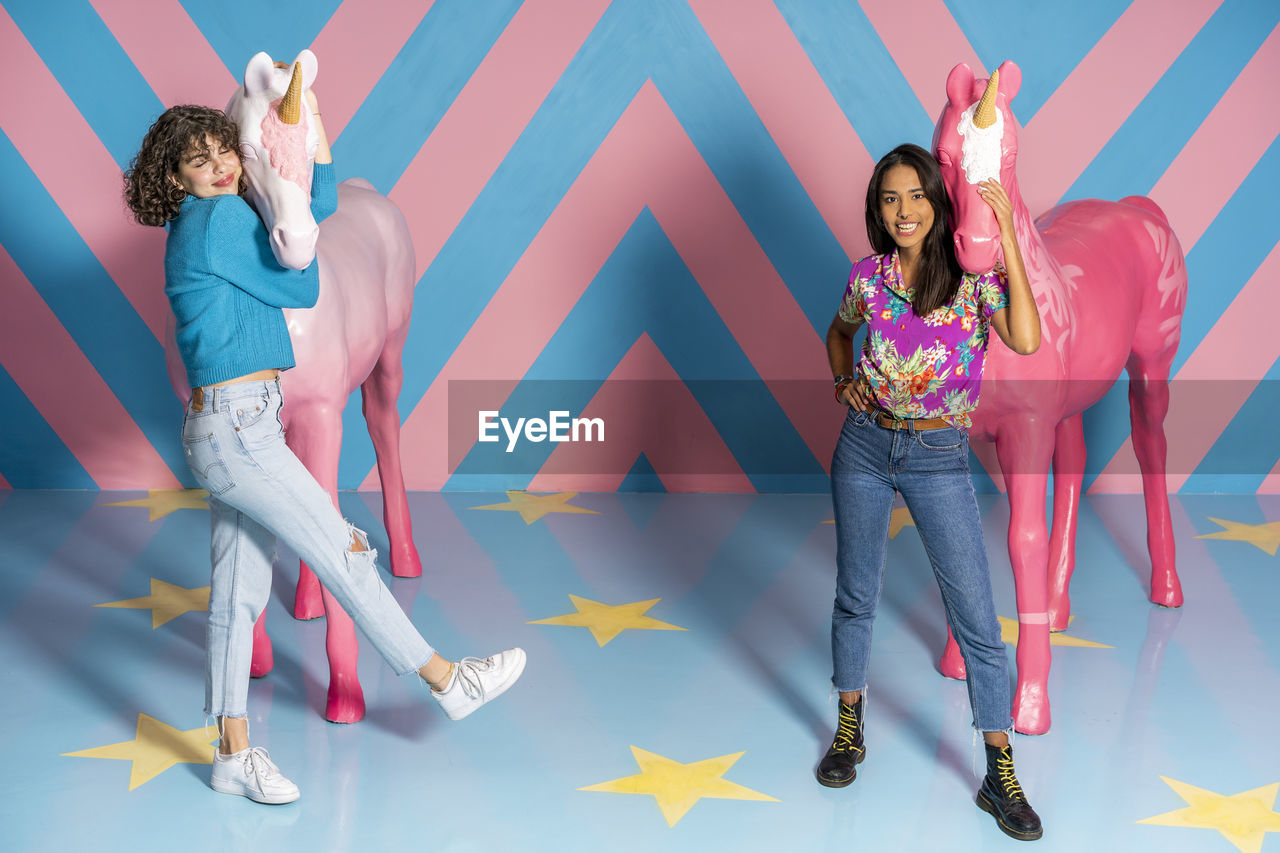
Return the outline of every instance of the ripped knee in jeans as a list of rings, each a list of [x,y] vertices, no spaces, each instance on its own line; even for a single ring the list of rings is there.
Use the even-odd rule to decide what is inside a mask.
[[[348,550],[352,553],[356,553],[365,552],[370,550],[367,535],[365,532],[348,523],[348,530],[351,542]]]

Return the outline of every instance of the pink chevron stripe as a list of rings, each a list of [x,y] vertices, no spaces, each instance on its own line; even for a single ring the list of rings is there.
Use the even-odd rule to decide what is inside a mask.
[[[762,378],[819,461],[829,459],[836,435],[837,407],[798,397],[794,379],[827,377],[822,343],[653,84],[646,82],[417,405],[402,429],[403,459],[410,489],[440,489],[449,476],[443,438],[447,433],[447,387],[450,380],[503,379],[524,376],[645,204],[649,206]],[[361,488],[377,487],[372,470]],[[768,317],[767,332],[761,325],[760,317]],[[501,340],[500,353],[492,343]]]
[[[851,259],[870,253],[862,217],[861,188],[865,186],[875,163],[775,5],[769,0],[690,0],[692,8],[769,133],[832,232]]]
[[[316,93],[323,96],[322,109],[326,131],[332,143],[337,138],[431,8],[435,0],[407,3],[402,0],[344,0],[310,46],[320,62],[321,75],[318,79]]]
[[[1173,4],[1160,0],[1135,0],[1052,95],[1024,129],[1018,148],[1044,155],[1026,159],[1021,183],[1025,201],[1034,217],[1055,205],[1221,4],[1222,0],[1190,0]],[[1063,146],[1060,141],[1070,138],[1072,144]]]
[[[94,8],[166,108],[178,104],[196,103],[219,108],[224,106],[238,84],[237,79],[228,70],[178,0],[142,3],[131,0],[89,0]]]
[[[1280,26],[1271,33],[1153,188],[1150,195],[1164,210],[1185,251],[1189,252],[1280,133],[1280,110],[1263,106],[1272,100],[1280,73]]]
[[[723,492],[750,493],[755,491],[707,415],[649,335],[643,332],[579,416],[603,419],[606,425],[605,441],[597,444],[559,444],[527,488],[533,491],[585,490],[590,491],[617,491],[639,454],[643,451],[669,492]]]
[[[2,246],[0,250],[0,278],[5,284],[5,310],[0,312],[0,363],[101,489],[136,489],[141,482],[152,488],[180,488],[179,482],[77,345]]]
[[[163,332],[168,310],[163,291],[163,230],[134,228],[126,218],[121,200],[120,170],[4,8],[0,6],[0,42],[6,49],[0,52],[0,80],[21,81],[21,85],[0,85],[0,127],[12,142],[104,268],[158,340]]]
[[[13,488],[4,477],[1,473],[0,475],[0,490],[10,490]]]
[[[1272,312],[1263,307],[1274,303],[1274,283],[1280,279],[1280,244],[1277,244],[1174,377],[1169,413],[1166,422],[1169,451],[1168,491],[1175,492],[1180,489],[1259,383],[1263,374],[1280,356],[1280,337],[1275,334]],[[1136,493],[1142,490],[1131,439],[1127,440],[1090,487],[1089,493]]]
[[[564,0],[558,3],[524,3],[388,195],[405,213],[414,242],[419,276],[427,269],[607,8],[609,0]]]
[[[1278,461],[1269,474],[1263,481],[1256,494],[1264,494],[1271,495],[1280,494],[1280,461]]]
[[[874,0],[858,0],[860,5],[928,115],[937,117],[946,103],[945,81],[953,67],[962,62],[968,64],[978,78],[986,75],[982,63],[943,0],[916,0],[910,3],[887,3]]]

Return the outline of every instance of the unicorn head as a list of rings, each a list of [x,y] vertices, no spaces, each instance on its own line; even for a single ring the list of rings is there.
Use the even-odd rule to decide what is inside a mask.
[[[1018,125],[1008,105],[1020,88],[1021,72],[1016,64],[1007,60],[985,81],[977,81],[967,63],[957,65],[948,76],[946,87],[948,100],[935,129],[932,151],[939,162],[952,207],[952,221],[957,258],[965,270],[982,273],[990,270],[998,260],[1000,233],[994,214],[978,192],[978,182],[994,178],[1005,186],[1011,198],[1016,195],[1015,178]]]
[[[305,269],[314,258],[319,229],[310,209],[311,164],[319,139],[303,94],[315,80],[318,64],[312,51],[303,50],[289,67],[279,68],[264,51],[253,56],[246,66],[243,84],[230,99],[225,111],[238,125],[240,134],[240,152],[248,185],[248,197],[268,228],[273,255],[284,268]]]

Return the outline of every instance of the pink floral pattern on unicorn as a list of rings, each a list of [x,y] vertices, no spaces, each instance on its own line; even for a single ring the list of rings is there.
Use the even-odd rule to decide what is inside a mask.
[[[1070,616],[1069,582],[1074,565],[1074,541],[1085,462],[1082,412],[1108,392],[1123,369],[1128,371],[1133,444],[1142,470],[1151,562],[1150,599],[1168,608],[1182,605],[1165,481],[1166,449],[1163,422],[1168,409],[1170,365],[1177,348],[1188,285],[1183,253],[1161,209],[1147,197],[1130,196],[1117,202],[1082,200],[1060,204],[1034,220],[1022,199],[1016,172],[1019,126],[1009,106],[1019,89],[1022,74],[1016,64],[1007,61],[985,81],[976,80],[968,65],[956,65],[946,81],[948,100],[936,126],[933,147],[950,195],[957,256],[966,271],[989,271],[999,260],[999,231],[993,213],[977,192],[977,180],[997,175],[1013,203],[1017,235],[1042,321],[1042,346],[1031,356],[1016,356],[996,339],[990,340],[981,399],[973,417],[972,437],[993,441],[1010,502],[1008,549],[1015,577],[1019,630],[1013,715],[1017,731],[1038,735],[1051,727],[1047,680],[1050,661],[1049,632],[1065,630]],[[964,664],[951,637],[940,666],[945,675],[964,678]],[[1045,508],[1049,466],[1055,478],[1052,536],[1046,527]],[[993,113],[974,115],[979,102],[988,102]]]

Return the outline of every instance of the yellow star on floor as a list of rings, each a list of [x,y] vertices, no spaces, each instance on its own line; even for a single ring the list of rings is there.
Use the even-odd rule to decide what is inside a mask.
[[[892,510],[889,532],[889,538],[895,538],[905,526],[909,525],[915,527],[914,521],[907,507],[897,507]],[[834,520],[829,520],[822,522],[825,524],[835,524]]]
[[[1225,529],[1220,531],[1195,536],[1199,539],[1216,539],[1242,541],[1250,543],[1274,557],[1280,547],[1280,521],[1277,521],[1254,525],[1209,517],[1209,519]]]
[[[1187,803],[1187,807],[1138,821],[1138,823],[1168,826],[1215,829],[1242,853],[1260,853],[1266,832],[1280,832],[1280,814],[1273,810],[1280,783],[1275,783],[1232,795],[1222,795],[1162,776],[1162,780],[1174,790]]]
[[[160,627],[178,616],[190,611],[207,611],[211,587],[186,588],[168,583],[156,578],[151,578],[151,592],[149,596],[92,605],[98,607],[137,609],[150,609],[152,613],[152,629]]]
[[[668,630],[683,631],[687,629],[643,615],[658,602],[660,598],[617,605],[609,605],[571,594],[570,599],[578,612],[532,621],[527,624],[543,624],[587,627],[601,648],[624,630],[631,629]]]
[[[513,511],[519,513],[528,526],[548,514],[557,513],[580,514],[599,514],[599,512],[566,503],[579,492],[563,492],[545,495],[536,495],[520,490],[507,490],[508,503],[471,507],[476,510]]]
[[[154,521],[180,509],[208,509],[207,499],[210,493],[202,489],[178,489],[174,490],[148,490],[148,498],[108,503],[104,506],[145,507],[150,511],[149,521]]]
[[[216,725],[181,731],[144,713],[139,713],[134,740],[62,754],[66,756],[124,760],[132,761],[129,790],[133,790],[178,763],[213,764],[213,751],[209,747],[218,737]]]
[[[642,773],[581,788],[578,790],[634,794],[649,794],[654,796],[669,826],[673,826],[703,797],[712,798],[778,802],[777,799],[721,778],[745,752],[740,752],[686,764],[631,746],[631,750]]]
[[[1050,645],[1095,648],[1114,648],[1111,646],[1086,640],[1060,632],[1052,632],[1050,636]],[[1016,645],[1019,635],[1019,625],[1017,621],[1005,617],[997,616],[1001,629],[1001,640],[1006,643]],[[1068,618],[1068,627],[1075,619],[1075,615]]]

